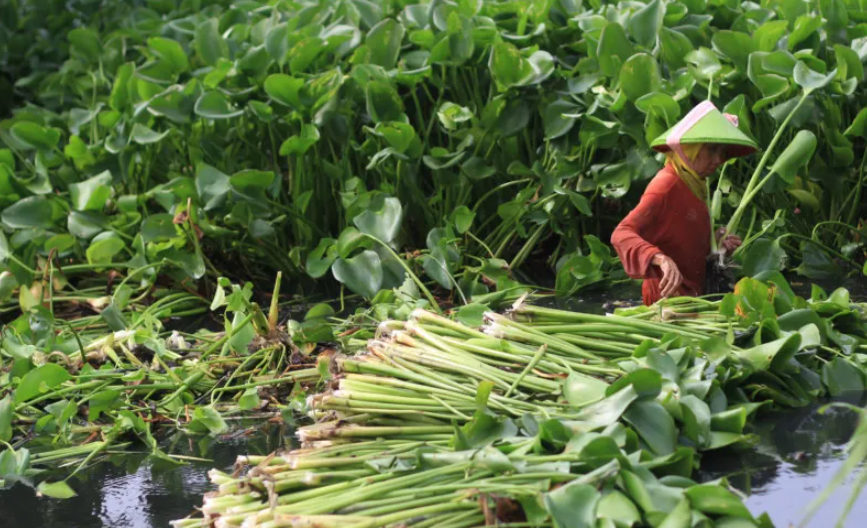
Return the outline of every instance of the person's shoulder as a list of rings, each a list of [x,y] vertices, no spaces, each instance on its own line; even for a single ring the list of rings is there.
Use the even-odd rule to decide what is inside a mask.
[[[645,194],[665,194],[675,187],[678,183],[679,179],[675,172],[666,164],[652,179],[645,190]]]

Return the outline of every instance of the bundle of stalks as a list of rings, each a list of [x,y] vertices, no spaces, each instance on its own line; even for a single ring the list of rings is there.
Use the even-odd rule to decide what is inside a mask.
[[[206,498],[201,517],[175,521],[175,528],[211,526],[218,528],[304,526],[340,527],[567,526],[772,526],[766,517],[754,518],[724,480],[702,485],[691,480],[698,454],[752,441],[747,429],[750,417],[766,404],[797,405],[836,391],[850,369],[863,378],[867,371],[861,349],[867,329],[862,311],[813,303],[779,319],[778,323],[728,315],[723,301],[679,299],[667,305],[668,313],[656,307],[607,316],[569,312],[517,303],[508,314],[486,313],[481,328],[472,328],[430,312],[415,310],[408,321],[384,322],[365,352],[351,357],[335,357],[329,389],[307,398],[314,424],[297,429],[302,449],[266,457],[240,457],[235,473],[211,472],[217,490]]]

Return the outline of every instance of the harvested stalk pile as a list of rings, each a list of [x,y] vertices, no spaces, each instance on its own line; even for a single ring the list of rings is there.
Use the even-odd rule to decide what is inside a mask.
[[[501,526],[615,527],[772,526],[767,516],[754,517],[724,479],[702,484],[691,479],[704,452],[750,442],[747,420],[763,405],[801,405],[823,396],[864,389],[866,327],[863,306],[851,304],[842,289],[826,300],[804,300],[750,278],[739,283],[739,293],[720,300],[675,299],[665,307],[640,308],[609,316],[568,312],[518,303],[507,315],[487,313],[483,327],[474,329],[419,309],[405,322],[387,321],[363,355],[331,358],[331,389],[309,398],[310,414],[317,422],[298,431],[303,448],[265,457],[240,457],[234,475],[215,470],[210,474],[218,489],[205,498],[201,517],[175,521],[175,527],[350,527],[411,526],[416,527]]]

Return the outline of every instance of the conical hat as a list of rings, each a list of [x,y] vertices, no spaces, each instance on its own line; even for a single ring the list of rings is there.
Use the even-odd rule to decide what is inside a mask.
[[[737,117],[729,114],[724,115],[709,101],[705,101],[697,106],[679,122],[652,142],[651,146],[655,151],[666,152],[673,149],[683,156],[679,146],[684,144],[711,143],[729,145],[728,152],[730,157],[744,156],[758,150],[757,144],[737,127]]]

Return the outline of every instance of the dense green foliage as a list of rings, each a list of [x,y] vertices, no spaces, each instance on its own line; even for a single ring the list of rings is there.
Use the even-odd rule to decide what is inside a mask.
[[[860,110],[867,27],[858,2],[790,0],[763,5],[723,1],[581,3],[570,0],[390,2],[359,0],[289,2],[164,0],[119,2],[40,0],[4,3],[0,34],[0,67],[6,99],[19,101],[0,126],[1,256],[19,284],[30,284],[52,253],[74,274],[97,269],[151,266],[140,277],[150,281],[157,270],[181,280],[229,274],[268,283],[277,269],[287,274],[292,293],[309,291],[311,279],[330,275],[367,298],[403,283],[407,270],[456,292],[458,301],[514,285],[506,272],[534,259],[556,267],[558,291],[564,294],[606,278],[615,262],[602,242],[660,165],[647,143],[705,97],[740,118],[740,127],[766,147],[777,130],[780,148],[801,131],[793,147],[751,177],[760,157],[734,162],[712,186],[714,220],[727,219],[746,192],[756,199],[733,223],[749,242],[738,255],[747,274],[785,266],[787,254],[796,257],[797,271],[813,279],[834,276],[863,257],[861,234],[865,112]],[[8,297],[15,284],[9,277],[1,292]]]

